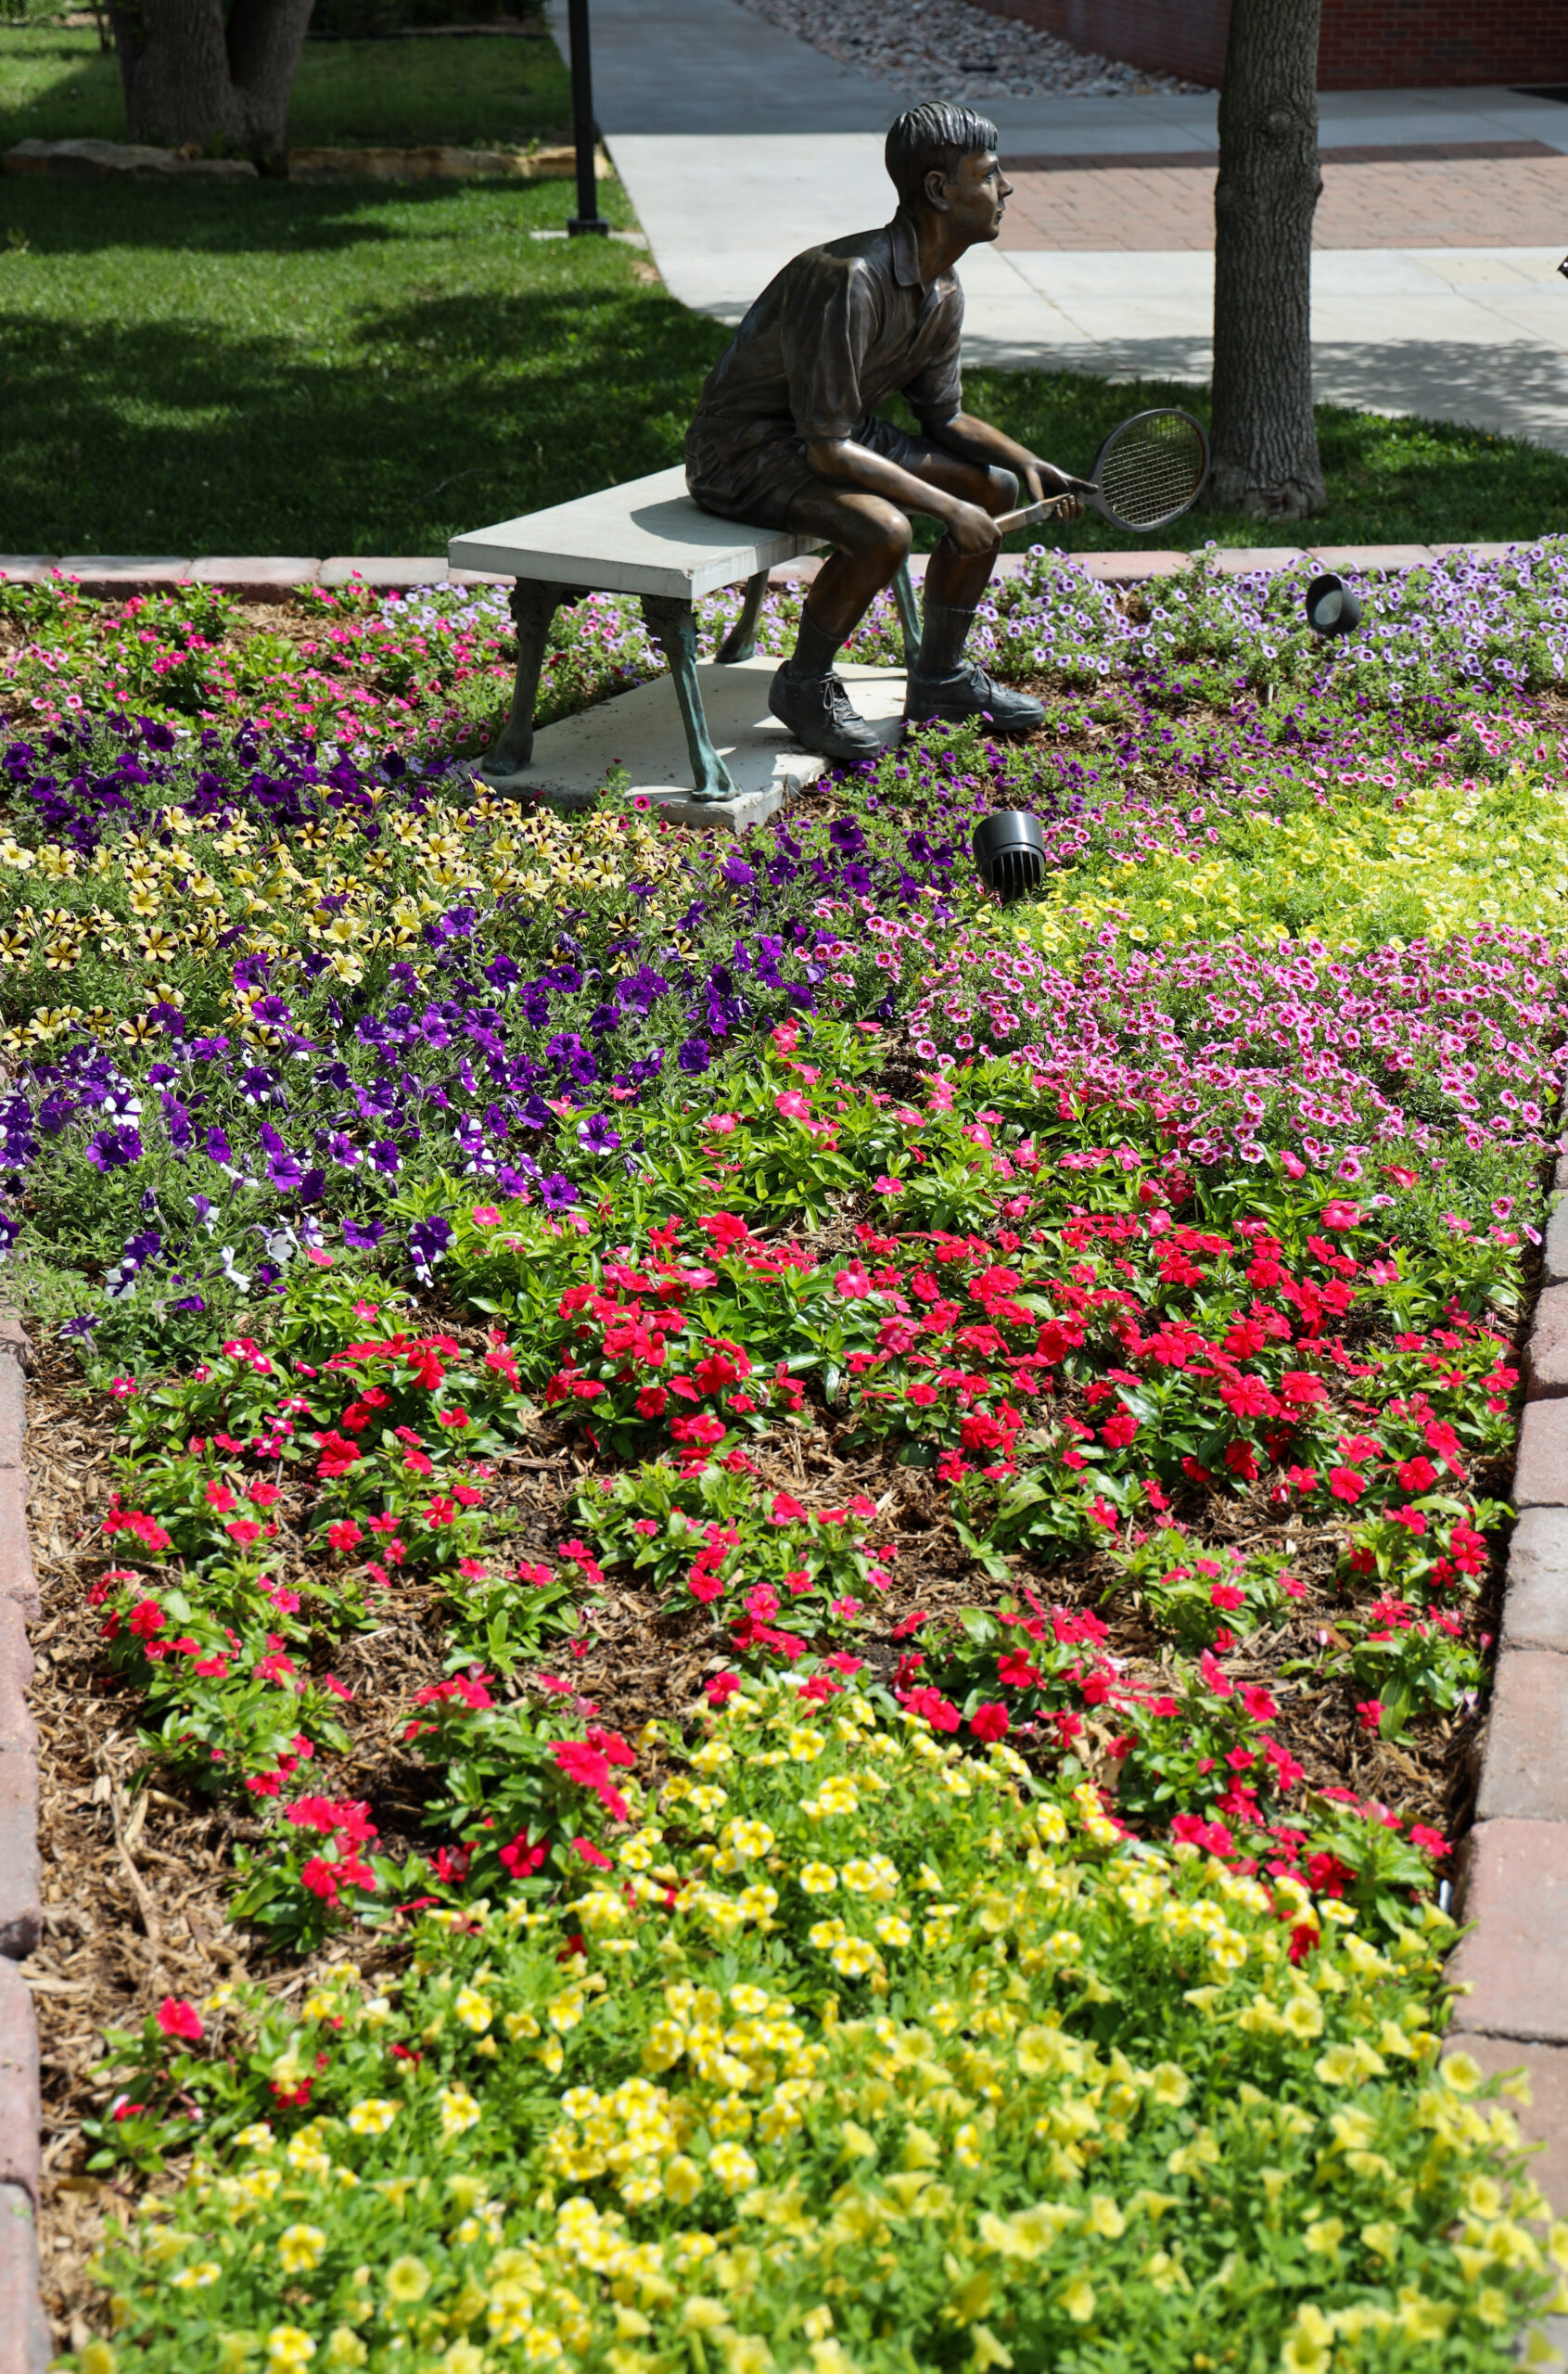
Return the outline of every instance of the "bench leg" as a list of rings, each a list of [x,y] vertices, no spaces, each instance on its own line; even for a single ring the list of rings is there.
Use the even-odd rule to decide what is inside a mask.
[[[740,615],[716,653],[720,664],[734,664],[750,658],[755,654],[757,627],[769,583],[769,572],[763,569],[747,580],[744,603]]]
[[[542,581],[517,580],[508,602],[516,628],[517,648],[516,674],[510,715],[498,739],[478,762],[475,772],[494,789],[524,788],[516,780],[529,765],[532,753],[534,707],[551,624],[557,607],[573,606],[580,597],[578,591]]]
[[[738,797],[738,788],[711,744],[697,674],[697,640],[693,603],[675,597],[644,594],[640,602],[649,632],[661,645],[668,659],[682,719],[694,780],[693,798],[699,802],[720,802]]]
[[[915,667],[922,633],[922,621],[907,559],[900,566],[892,581],[892,590],[901,622],[906,670],[912,672]]]

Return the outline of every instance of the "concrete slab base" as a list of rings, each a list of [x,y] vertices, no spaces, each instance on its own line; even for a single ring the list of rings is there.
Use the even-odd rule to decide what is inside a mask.
[[[516,798],[537,798],[567,813],[593,806],[613,768],[623,768],[630,781],[621,797],[646,797],[673,823],[739,834],[762,822],[825,771],[826,762],[802,749],[767,708],[768,689],[779,663],[771,657],[733,664],[700,663],[698,676],[711,739],[739,790],[736,799],[699,803],[691,795],[691,768],[673,685],[664,675],[538,733],[529,767],[504,777],[475,770],[491,788]],[[878,728],[887,747],[901,738],[905,679],[903,670],[842,664],[838,670],[859,712]]]

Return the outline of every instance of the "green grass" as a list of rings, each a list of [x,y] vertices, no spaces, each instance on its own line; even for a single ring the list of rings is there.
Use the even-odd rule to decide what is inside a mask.
[[[1323,403],[1316,408],[1319,448],[1328,485],[1328,507],[1310,520],[1272,524],[1200,510],[1152,540],[1162,546],[1190,550],[1211,539],[1224,544],[1435,542],[1527,540],[1568,528],[1568,456],[1528,441],[1452,423],[1391,417]],[[1118,420],[1145,406],[1176,403],[1209,424],[1208,389],[1147,379],[1117,383],[1079,374],[975,372],[966,377],[965,399],[970,407],[1040,453],[1077,472],[1088,471],[1105,434]],[[1119,548],[1135,540],[1090,517],[1063,540],[1077,548]]]
[[[2,181],[0,193],[0,551],[436,552],[452,533],[662,466],[676,453],[704,372],[725,335],[635,279],[641,258],[618,242],[532,241],[530,229],[563,224],[573,202],[570,184],[328,189],[271,185],[194,189]],[[624,198],[607,184],[601,203],[624,221]]]
[[[571,185],[108,186],[0,178],[0,551],[432,553],[453,533],[674,462],[699,388],[727,333],[639,280],[647,265],[620,244],[530,239],[572,211]],[[1568,457],[1484,431],[1321,408],[1319,420],[1332,501],[1312,523],[1262,524],[1201,511],[1156,539],[1161,544],[1434,542],[1528,538],[1568,526]],[[1042,453],[1081,471],[1115,419],[1147,403],[1174,400],[1206,415],[1205,390],[1064,374],[983,372],[971,377],[967,401]],[[543,45],[433,41],[324,45],[307,55],[305,83],[320,95],[368,51],[375,72],[430,96],[452,73],[538,72]],[[357,137],[426,137],[431,119],[376,117],[368,91],[358,97]],[[1126,543],[1119,532],[1089,519],[1063,539],[1079,549]],[[347,99],[310,123],[310,137],[348,137]],[[614,221],[631,223],[624,194],[611,183],[602,201]],[[482,128],[452,118],[444,128],[468,137]]]
[[[287,135],[293,146],[417,145],[427,143],[526,145],[537,139],[564,135],[570,120],[569,78],[553,42],[506,38],[432,39],[307,43],[292,96]],[[0,150],[24,138],[127,137],[117,61],[100,51],[95,32],[26,25],[0,27]]]

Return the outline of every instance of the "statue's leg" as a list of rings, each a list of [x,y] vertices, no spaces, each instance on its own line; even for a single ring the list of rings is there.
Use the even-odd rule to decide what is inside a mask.
[[[532,752],[534,708],[551,622],[558,606],[573,605],[580,597],[576,591],[542,581],[517,580],[508,602],[516,628],[517,653],[510,718],[495,742],[478,763],[475,772],[485,781],[500,788],[529,766]]]
[[[914,670],[922,635],[922,621],[907,557],[900,564],[893,579],[891,587],[901,623],[906,670]]]
[[[751,658],[756,650],[756,631],[769,582],[769,571],[763,570],[752,576],[747,581],[741,613],[716,654],[720,664],[733,664]]]
[[[693,798],[699,802],[719,802],[738,797],[738,788],[714,748],[709,736],[697,674],[697,644],[695,619],[692,602],[675,597],[644,594],[640,601],[649,632],[662,646],[668,659],[682,719],[694,780]]]

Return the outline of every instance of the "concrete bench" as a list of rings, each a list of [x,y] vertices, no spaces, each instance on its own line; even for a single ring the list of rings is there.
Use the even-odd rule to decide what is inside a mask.
[[[667,656],[683,725],[697,802],[731,801],[739,795],[709,736],[697,671],[698,649],[695,604],[704,594],[744,581],[747,587],[741,615],[716,652],[726,665],[751,657],[770,568],[820,549],[822,541],[724,519],[704,511],[686,491],[683,469],[676,467],[450,541],[451,568],[516,579],[509,605],[516,626],[516,673],[509,722],[475,770],[494,790],[516,794],[529,790],[534,708],[550,625],[557,607],[573,606],[586,592],[636,594],[650,632]],[[895,587],[908,651],[918,638],[918,618],[907,568]]]

